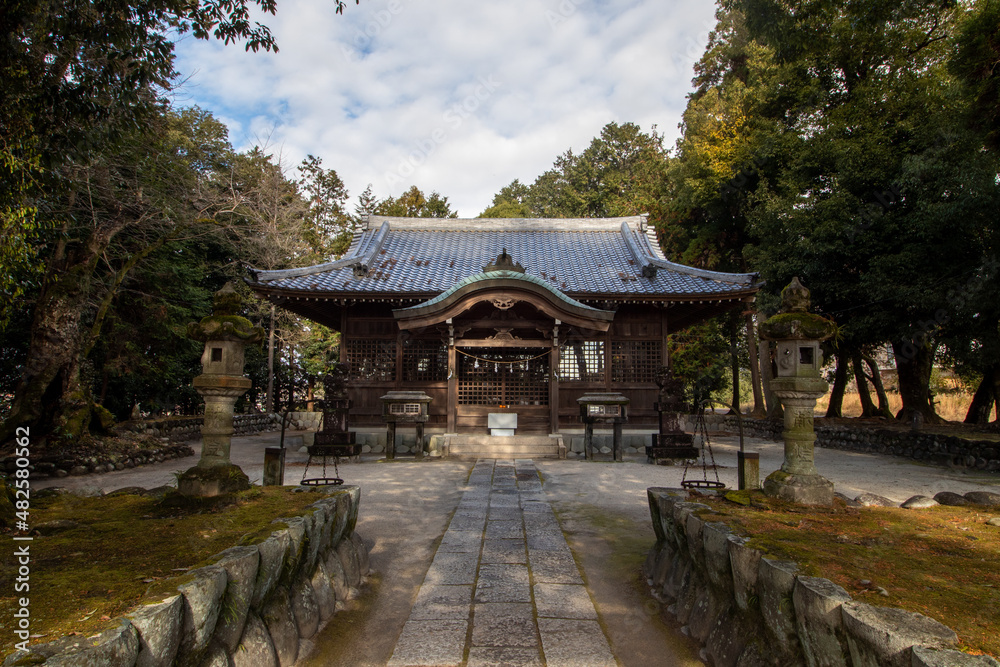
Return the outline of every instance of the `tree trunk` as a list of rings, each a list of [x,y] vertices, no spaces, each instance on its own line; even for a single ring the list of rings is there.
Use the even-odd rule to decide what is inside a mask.
[[[731,317],[730,328],[730,345],[732,380],[732,398],[730,414],[737,412],[742,412],[741,403],[738,345],[739,331],[739,321],[735,315]]]
[[[929,386],[934,355],[934,348],[929,344],[918,345],[908,340],[892,342],[896,364],[902,407],[896,415],[897,419],[908,423],[913,421],[915,415],[920,415],[925,424],[939,424],[943,421],[936,413],[932,403]]]
[[[765,398],[767,405],[766,419],[779,419],[783,418],[783,409],[781,404],[771,389],[771,382],[774,378],[775,374],[770,341],[761,340],[759,347],[759,357]]]
[[[275,320],[275,306],[272,304],[270,312],[270,318],[268,348],[268,379],[264,410],[265,414],[271,414],[275,411],[274,390],[274,367],[275,345],[275,334],[274,330]]]
[[[862,356],[871,373],[870,379],[875,389],[878,400],[878,404],[877,413],[889,419],[893,418],[888,399],[881,377],[880,370],[876,361],[873,357],[869,356]]]
[[[875,416],[877,411],[870,395],[867,382],[867,378],[864,372],[862,358],[860,351],[856,351],[852,353],[853,370],[855,377],[857,389],[860,399],[862,409],[861,418],[867,418]]]
[[[1000,365],[994,365],[986,370],[969,407],[964,423],[981,425],[988,423],[996,398],[994,387],[1000,373]]]
[[[80,385],[81,317],[86,308],[93,272],[98,256],[94,252],[86,261],[74,263],[63,248],[58,248],[49,263],[46,273],[47,280],[36,303],[27,358],[8,417],[0,427],[0,445],[5,445],[14,437],[17,427],[29,427],[36,442],[42,442],[58,427],[62,435],[78,437],[89,425],[88,405],[92,403],[88,388]]]
[[[748,312],[745,317],[746,331],[750,362],[751,382],[754,402],[750,417],[760,419],[766,417],[766,409],[764,401],[759,362],[756,329],[755,331],[753,315]]]
[[[838,418],[843,417],[842,408],[844,396],[848,379],[848,366],[849,362],[845,353],[838,353],[835,355],[836,361],[836,366],[833,384],[828,409],[825,416],[828,418]]]

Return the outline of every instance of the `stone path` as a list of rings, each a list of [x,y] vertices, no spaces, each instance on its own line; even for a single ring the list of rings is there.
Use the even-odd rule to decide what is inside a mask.
[[[616,664],[592,602],[559,525],[543,491],[535,465],[529,460],[504,461],[478,460],[470,476],[469,483],[427,573],[388,665],[392,667],[526,665],[612,667]]]

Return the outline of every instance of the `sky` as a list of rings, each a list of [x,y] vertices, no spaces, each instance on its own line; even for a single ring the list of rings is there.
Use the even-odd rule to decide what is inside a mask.
[[[309,153],[322,158],[324,167],[336,170],[351,194],[349,209],[369,183],[376,197],[397,196],[414,184],[426,193],[439,191],[463,217],[474,217],[490,205],[495,193],[516,178],[530,184],[567,150],[582,151],[608,122],[634,122],[647,132],[655,126],[672,148],[691,85],[693,64],[701,57],[714,23],[715,2],[698,0],[362,0],[359,6],[349,0],[343,15],[336,15],[333,0],[282,0],[276,16],[256,17],[271,28],[279,47],[278,53],[246,52],[242,47],[184,37],[175,48],[182,83],[174,98],[178,106],[200,105],[228,126],[232,144],[241,151],[262,144],[296,177],[294,168]]]

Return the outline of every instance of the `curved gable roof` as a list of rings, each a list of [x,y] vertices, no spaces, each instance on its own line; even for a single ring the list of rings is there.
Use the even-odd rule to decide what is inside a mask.
[[[499,298],[509,298],[515,301],[528,301],[554,318],[573,325],[602,331],[606,330],[614,316],[613,312],[590,307],[569,297],[539,278],[516,271],[499,270],[479,273],[465,278],[443,293],[423,303],[408,308],[396,309],[393,313],[401,329],[406,329],[440,323],[466,310],[479,302]]]

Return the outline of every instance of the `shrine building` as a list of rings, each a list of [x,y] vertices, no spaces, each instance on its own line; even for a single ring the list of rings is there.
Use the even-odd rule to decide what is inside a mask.
[[[350,365],[351,427],[369,428],[383,426],[381,396],[392,390],[420,390],[431,396],[429,432],[487,434],[487,416],[492,413],[517,413],[517,434],[552,434],[581,427],[577,398],[588,392],[620,392],[630,400],[628,429],[651,429],[656,424],[657,374],[668,365],[667,336],[701,321],[751,302],[759,288],[756,275],[713,272],[680,265],[665,258],[645,216],[603,219],[425,219],[370,216],[342,259],[310,267],[275,271],[253,271],[252,289],[269,302],[341,332],[340,359]]]

